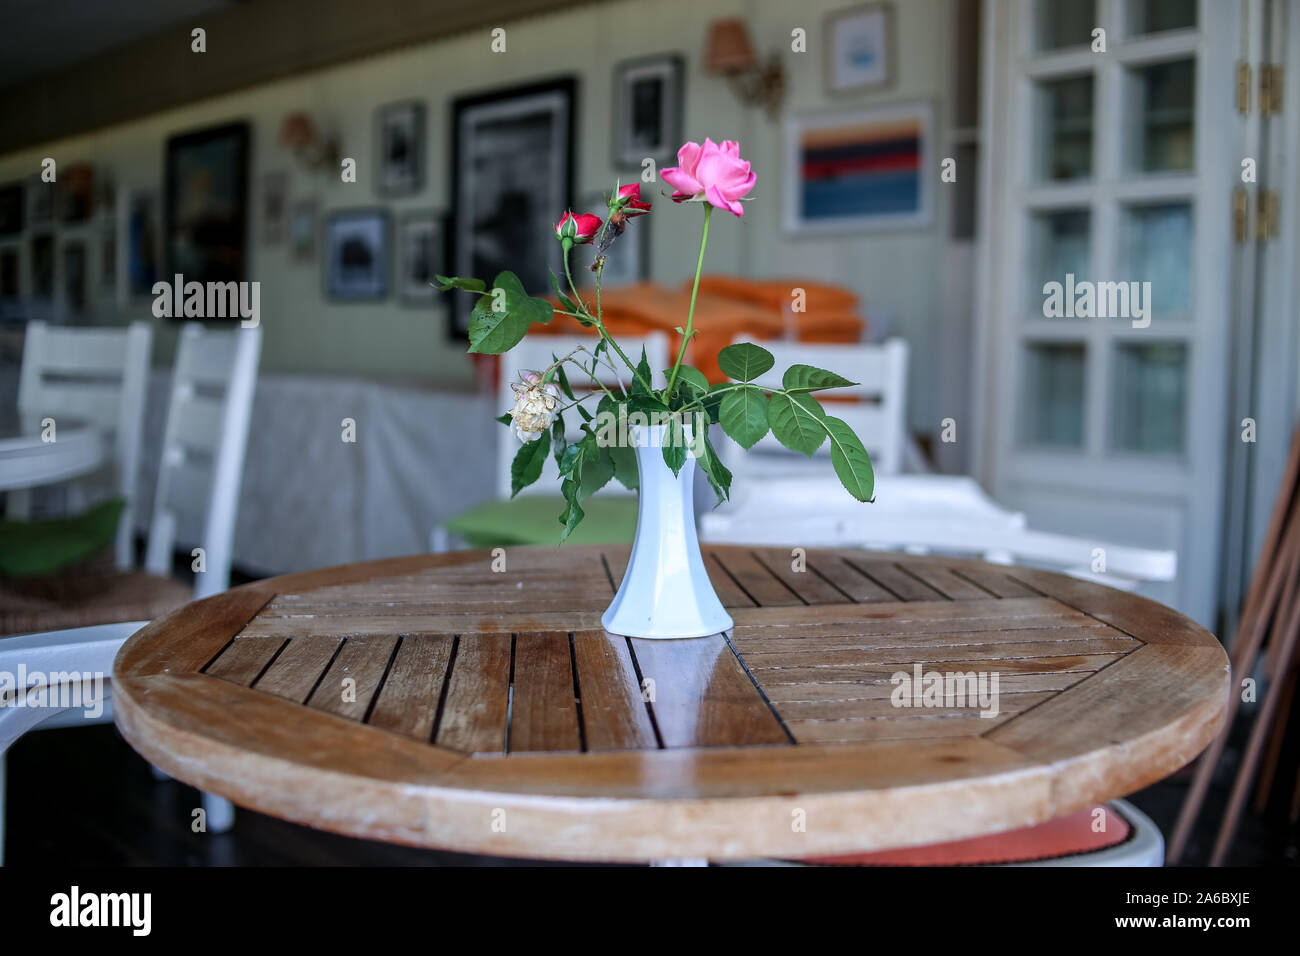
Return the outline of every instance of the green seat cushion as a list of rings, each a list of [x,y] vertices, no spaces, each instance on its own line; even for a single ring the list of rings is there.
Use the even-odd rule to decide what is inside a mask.
[[[538,495],[520,495],[514,499],[488,501],[446,522],[447,530],[463,537],[470,547],[477,548],[550,544],[559,544],[562,527],[559,518],[566,506],[562,496]],[[635,534],[638,500],[635,495],[605,495],[592,496],[581,503],[585,516],[564,544],[631,543]]]
[[[0,520],[0,574],[13,578],[25,578],[51,575],[101,552],[113,545],[119,520],[126,502],[120,497],[106,501],[77,516],[36,521]]]

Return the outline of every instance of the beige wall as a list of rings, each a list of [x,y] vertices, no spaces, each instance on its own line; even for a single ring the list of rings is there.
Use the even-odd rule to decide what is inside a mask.
[[[755,110],[741,110],[726,82],[704,74],[701,63],[707,25],[719,16],[744,15],[759,50],[780,50],[790,75],[786,111],[804,112],[923,98],[936,107],[936,156],[947,155],[951,36],[949,0],[902,0],[896,4],[897,82],[885,93],[828,99],[823,90],[823,15],[850,0],[657,0],[653,4],[624,0],[502,25],[508,30],[508,53],[491,54],[488,34],[467,34],[274,83],[0,157],[0,183],[34,173],[45,155],[65,164],[89,159],[122,189],[157,186],[161,181],[164,141],[175,132],[246,119],[253,127],[251,182],[282,168],[293,173],[290,201],[315,194],[323,210],[383,202],[396,218],[408,211],[449,207],[449,102],[462,93],[575,72],[580,82],[575,188],[578,198],[607,185],[619,174],[610,164],[611,76],[618,59],[676,50],[686,56],[686,138],[738,138],[759,180],[743,221],[723,217],[711,243],[707,269],[756,275],[806,275],[849,284],[862,296],[868,315],[886,317],[913,345],[911,421],[928,429],[935,418],[933,352],[948,208],[940,186],[934,223],[924,228],[812,238],[786,236],[781,227],[782,126]],[[469,385],[473,376],[460,346],[445,339],[443,312],[403,307],[395,295],[379,303],[341,304],[324,300],[320,262],[294,262],[287,245],[261,246],[254,221],[249,278],[261,279],[265,369],[437,380],[449,386]],[[425,186],[416,196],[382,201],[375,189],[375,110],[384,103],[414,97],[426,102],[428,144]],[[342,184],[336,172],[309,177],[276,141],[284,114],[301,108],[341,134],[344,154],[359,160],[358,183]],[[693,273],[698,217],[663,201],[654,215],[651,252],[652,279],[675,283]],[[95,314],[103,322],[150,316],[148,300],[129,310],[119,310],[112,294],[92,282]],[[59,229],[89,239],[91,276],[98,272],[98,225]],[[790,30],[796,26],[808,30],[809,53],[790,53]],[[168,320],[160,320],[159,359],[167,359],[173,335]],[[24,251],[23,282],[30,281]]]

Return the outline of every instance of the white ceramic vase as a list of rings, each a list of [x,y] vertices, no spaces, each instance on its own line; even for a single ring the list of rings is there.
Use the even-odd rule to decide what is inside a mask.
[[[713,590],[698,543],[693,502],[693,481],[697,462],[690,452],[676,477],[663,460],[661,442],[668,426],[634,426],[630,429],[639,471],[638,519],[629,561],[616,596],[601,618],[604,628],[611,633],[638,638],[671,639],[704,637],[732,629],[733,622]],[[688,446],[692,429],[685,427]]]

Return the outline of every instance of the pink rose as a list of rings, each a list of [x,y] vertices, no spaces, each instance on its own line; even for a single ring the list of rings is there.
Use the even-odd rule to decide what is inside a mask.
[[[614,204],[624,217],[629,218],[647,213],[651,208],[651,203],[642,200],[640,183],[632,183],[620,187],[615,197]]]
[[[706,201],[719,208],[727,209],[738,217],[743,215],[743,207],[739,200],[753,189],[756,179],[749,162],[740,158],[738,141],[724,141],[720,146],[707,138],[702,146],[689,141],[678,150],[679,166],[661,169],[661,177],[676,190],[672,197],[674,201]]]
[[[567,238],[576,244],[591,243],[601,226],[601,219],[597,216],[589,214],[574,214],[567,210],[555,227],[556,237],[562,240]]]

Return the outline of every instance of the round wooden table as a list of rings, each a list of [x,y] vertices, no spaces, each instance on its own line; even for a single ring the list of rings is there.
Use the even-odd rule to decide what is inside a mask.
[[[854,551],[705,548],[714,584],[735,620],[733,632],[696,640],[652,641],[606,634],[598,623],[626,565],[627,547],[511,548],[501,562],[486,552],[461,552],[352,565],[259,581],[188,606],[142,629],[122,647],[113,672],[117,724],[132,747],[172,776],[253,809],[334,832],[407,844],[498,855],[584,860],[724,859],[845,853],[952,840],[1041,822],[1141,788],[1186,764],[1208,744],[1222,720],[1229,691],[1228,658],[1213,635],[1175,612],[1143,598],[1053,573],[957,559]],[[998,681],[996,707],[957,697],[955,683],[926,697],[921,686],[957,673]],[[922,679],[901,708],[899,673]]]
[[[31,488],[62,481],[94,471],[103,464],[105,452],[101,433],[93,427],[81,423],[60,421],[55,432],[55,441],[45,441],[40,419],[33,416],[21,415],[13,408],[0,410],[0,492]]]

